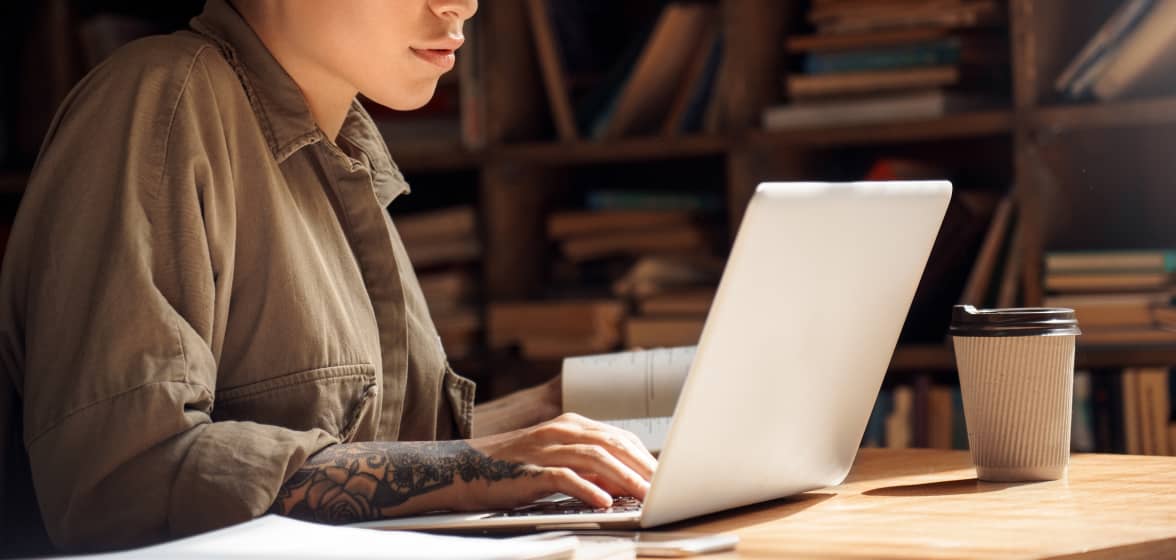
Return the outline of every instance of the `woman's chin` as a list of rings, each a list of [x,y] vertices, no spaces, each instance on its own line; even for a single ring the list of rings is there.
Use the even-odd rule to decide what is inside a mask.
[[[371,94],[364,92],[365,97],[387,108],[399,111],[411,111],[421,108],[430,101],[435,93],[437,83],[434,79],[430,84],[408,91],[400,91],[392,93],[386,93],[382,95],[378,91]]]

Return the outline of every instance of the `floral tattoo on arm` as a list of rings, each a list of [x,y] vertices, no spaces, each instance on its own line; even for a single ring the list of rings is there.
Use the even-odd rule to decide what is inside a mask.
[[[414,497],[452,485],[459,476],[464,483],[476,480],[498,481],[538,475],[523,464],[493,459],[471,447],[463,441],[438,442],[366,442],[331,446],[312,456],[280,489],[270,512],[323,523],[340,524],[379,519],[387,516],[382,510],[400,505]]]

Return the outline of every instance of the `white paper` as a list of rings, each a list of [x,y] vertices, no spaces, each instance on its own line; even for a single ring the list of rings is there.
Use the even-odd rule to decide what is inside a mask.
[[[570,358],[563,360],[562,373],[563,409],[599,420],[672,416],[677,401],[696,351],[694,346],[635,351]]]
[[[637,435],[650,452],[659,452],[663,449],[665,440],[668,434],[672,417],[654,417],[650,418],[642,418],[607,420],[604,423],[627,430]]]
[[[354,559],[399,558],[428,560],[439,559],[555,559],[572,558],[578,543],[574,537],[545,540],[496,539],[442,536],[421,533],[340,527],[305,522],[274,515],[268,515],[245,523],[164,544],[117,553],[75,557],[87,559],[197,558],[260,559]]]

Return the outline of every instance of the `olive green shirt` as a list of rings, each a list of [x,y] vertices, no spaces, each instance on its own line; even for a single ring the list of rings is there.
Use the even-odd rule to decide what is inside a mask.
[[[369,115],[355,102],[335,143],[317,127],[299,89],[226,0],[210,0],[189,31],[141,40],[124,47],[86,77],[66,99],[48,133],[13,228],[0,282],[0,453],[4,453],[4,537],[10,545],[18,527],[35,523],[38,505],[49,537],[57,547],[80,550],[126,547],[212,529],[258,516],[270,507],[281,485],[314,453],[331,444],[359,440],[423,440],[469,437],[474,386],[450,369],[403,246],[385,207],[409,191]]]

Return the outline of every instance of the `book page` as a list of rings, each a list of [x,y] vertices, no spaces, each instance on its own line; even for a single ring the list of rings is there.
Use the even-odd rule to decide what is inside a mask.
[[[425,560],[463,558],[476,559],[569,559],[574,557],[579,543],[574,537],[544,539],[498,539],[434,535],[414,532],[373,530],[365,528],[332,526],[295,520],[275,515],[267,515],[237,525],[162,544],[108,554],[67,557],[91,560],[116,560],[146,558],[193,559],[197,558],[268,559],[362,560],[385,557],[408,557]]]
[[[696,346],[688,346],[606,354],[564,359],[562,369],[563,405],[565,412],[573,412],[599,420],[608,420],[672,416],[675,406],[696,351]]]

